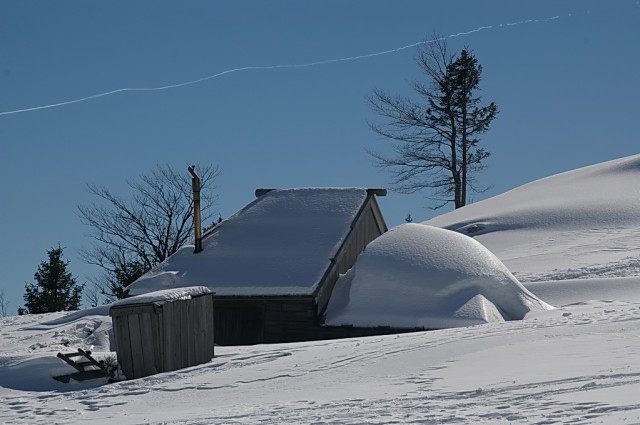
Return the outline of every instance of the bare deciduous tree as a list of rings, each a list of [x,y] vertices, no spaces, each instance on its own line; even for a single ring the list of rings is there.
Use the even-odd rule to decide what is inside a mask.
[[[422,43],[416,61],[422,72],[428,78],[428,83],[414,81],[411,85],[419,97],[419,101],[399,96],[390,96],[377,88],[369,98],[370,107],[386,121],[381,125],[369,123],[370,128],[384,138],[393,141],[393,155],[389,156],[370,150],[376,165],[392,170],[394,190],[403,193],[412,193],[428,188],[435,194],[430,198],[437,203],[433,208],[438,208],[452,201],[456,208],[464,206],[467,200],[467,188],[477,192],[484,190],[475,185],[475,174],[485,168],[483,161],[491,154],[478,146],[480,134],[486,132],[499,111],[493,102],[486,106],[480,106],[480,98],[473,95],[479,88],[482,68],[473,54],[465,47],[458,56],[449,54],[445,39],[435,37],[433,41]]]
[[[191,176],[186,172],[177,171],[169,165],[158,165],[154,170],[135,179],[126,180],[131,194],[127,197],[122,197],[101,186],[87,184],[88,192],[98,198],[100,202],[87,205],[78,205],[77,212],[82,223],[91,228],[90,236],[94,241],[92,246],[81,251],[82,258],[90,264],[99,266],[104,272],[97,277],[90,279],[97,291],[88,291],[90,302],[97,305],[100,294],[106,297],[107,301],[124,296],[124,288],[145,272],[174,253],[183,245],[193,238],[193,210]],[[196,166],[201,182],[201,200],[202,222],[209,220],[213,214],[210,210],[217,199],[214,182],[219,174],[218,166]]]

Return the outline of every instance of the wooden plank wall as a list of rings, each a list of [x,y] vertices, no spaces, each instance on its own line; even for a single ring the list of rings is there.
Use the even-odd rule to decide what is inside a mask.
[[[365,248],[369,243],[387,231],[387,227],[382,216],[378,205],[374,195],[370,195],[354,224],[352,230],[345,241],[341,249],[333,260],[333,265],[323,279],[318,288],[316,297],[319,315],[323,315],[329,301],[334,287],[339,275],[344,273],[354,265],[358,256]]]
[[[150,342],[148,337],[143,340],[142,336],[145,328],[150,322],[153,315],[154,305],[142,305],[138,306],[127,306],[123,308],[114,308],[109,311],[112,318],[118,361],[123,372],[128,377],[137,377],[146,376],[157,372],[153,358],[150,363],[148,359],[149,354],[153,355],[153,347],[144,347]]]
[[[305,341],[317,326],[317,312],[314,298],[309,296],[303,297],[292,296],[290,297],[215,297],[214,302],[215,328],[214,334],[216,344],[223,345],[247,345],[263,343]]]
[[[214,302],[214,324],[215,328],[214,335],[215,343],[222,345],[245,345],[256,344],[264,342],[264,330],[265,304],[263,299],[240,298],[234,297],[225,298],[223,297],[215,297]]]
[[[162,305],[162,317],[163,340],[162,344],[163,360],[163,371],[170,371],[208,362],[214,355],[214,327],[213,296],[200,296],[187,300],[178,300]]]
[[[110,313],[112,317],[118,360],[123,372],[128,379],[133,379],[151,375],[156,373],[170,371],[208,362],[214,355],[214,328],[213,295],[204,295],[185,300],[177,300],[158,305],[148,304],[127,306],[123,308],[112,308]]]
[[[265,302],[265,318],[264,343],[289,342],[296,342],[309,340],[309,334],[313,332],[318,323],[317,318],[317,311],[314,299],[310,297],[291,297],[280,299],[270,299]]]
[[[215,342],[219,345],[249,345],[265,343],[282,343],[380,335],[403,333],[426,330],[421,328],[406,329],[402,328],[380,327],[362,328],[350,326],[322,326],[317,316],[315,301],[312,297],[267,297],[257,298],[243,297],[215,298],[214,304],[215,320]]]

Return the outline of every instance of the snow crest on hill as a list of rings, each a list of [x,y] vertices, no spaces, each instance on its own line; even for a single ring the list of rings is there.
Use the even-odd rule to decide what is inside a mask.
[[[458,233],[421,224],[403,224],[391,230],[372,242],[359,257],[354,267],[338,281],[326,314],[326,325],[381,326],[435,329],[473,325],[491,322],[522,319],[531,311],[542,311],[553,309],[522,286],[501,261],[477,241]]]
[[[471,204],[423,223],[452,230],[474,237],[499,257],[521,282],[546,281],[550,280],[622,277],[637,275],[640,268],[640,233],[636,230],[640,227],[640,160],[639,154],[562,173],[538,180],[489,199]]]

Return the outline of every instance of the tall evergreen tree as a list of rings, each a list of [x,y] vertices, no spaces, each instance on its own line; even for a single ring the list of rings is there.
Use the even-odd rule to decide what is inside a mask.
[[[396,190],[403,193],[412,193],[424,189],[432,189],[436,209],[452,201],[457,209],[467,204],[468,189],[478,192],[483,191],[475,183],[476,174],[485,168],[484,160],[491,154],[479,146],[480,135],[487,131],[499,112],[494,101],[482,107],[480,97],[476,95],[481,78],[482,68],[477,59],[468,48],[464,48],[457,57],[449,53],[445,42],[441,37],[436,39],[421,46],[417,62],[429,82],[413,82],[412,87],[419,96],[421,101],[386,94],[379,90],[375,90],[369,101],[373,110],[388,121],[380,125],[369,124],[373,131],[393,142],[394,155],[389,156],[370,151],[378,166],[392,169],[393,181]]]
[[[63,252],[64,248],[58,246],[47,251],[48,261],[41,262],[34,276],[35,284],[26,283],[26,291],[24,295],[25,306],[30,313],[44,313],[68,310],[74,310],[79,309],[84,285],[76,283],[76,279],[68,270],[69,261],[62,261]]]

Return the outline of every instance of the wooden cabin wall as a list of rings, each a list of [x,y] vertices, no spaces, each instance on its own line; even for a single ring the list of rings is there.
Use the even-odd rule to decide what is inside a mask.
[[[355,263],[358,256],[365,248],[372,241],[387,231],[387,227],[381,214],[376,200],[374,196],[370,195],[361,212],[355,221],[352,229],[335,259],[333,260],[333,264],[319,285],[316,297],[317,301],[319,315],[321,316],[324,312],[331,296],[334,286],[340,275],[349,270]]]
[[[318,325],[315,301],[312,297],[218,297],[214,298],[215,343],[221,345],[245,345],[265,343],[307,341]]]
[[[112,320],[118,363],[125,376],[130,379],[151,375],[162,371],[161,350],[160,338],[158,336],[158,321],[156,308],[152,305],[135,305],[119,308],[111,308],[110,313]]]
[[[382,327],[362,328],[350,326],[322,326],[317,316],[316,304],[312,297],[266,297],[262,298],[238,297],[214,297],[215,327],[215,343],[224,346],[295,342],[392,334],[416,331],[421,329],[399,329],[388,327]]]
[[[200,296],[185,300],[178,300],[165,303],[161,307],[162,319],[161,317],[163,365],[162,371],[171,371],[208,362],[214,355],[214,346],[213,342],[215,333],[213,307],[213,296]]]
[[[112,318],[118,361],[125,376],[129,379],[133,379],[204,363],[208,362],[214,355],[213,295],[204,295],[189,299],[169,301],[159,305],[151,304],[129,305],[110,308]]]

